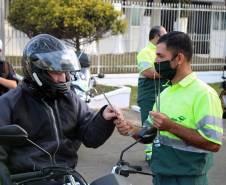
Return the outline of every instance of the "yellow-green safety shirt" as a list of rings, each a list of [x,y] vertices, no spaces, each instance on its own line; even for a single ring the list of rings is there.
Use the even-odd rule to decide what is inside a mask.
[[[137,62],[138,68],[140,75],[140,77],[146,78],[141,74],[144,70],[151,68],[155,69],[154,68],[154,64],[156,57],[156,47],[153,43],[149,42],[149,44],[138,53],[137,58]]]
[[[137,65],[140,73],[138,83],[138,89],[137,102],[139,106],[145,102],[151,102],[153,105],[155,101],[155,96],[159,87],[160,84],[160,86],[161,92],[164,88],[162,85],[166,83],[166,80],[164,79],[156,79],[156,80],[148,78],[142,75],[142,72],[147,69],[154,69],[154,64],[156,56],[156,47],[153,43],[149,42],[149,43],[146,47],[141,50],[137,56]],[[150,106],[153,107],[153,106],[154,105]],[[145,119],[147,118],[146,116]]]
[[[179,82],[168,87],[160,94],[160,112],[165,114],[172,120],[184,127],[195,129],[201,136],[207,140],[222,145],[223,130],[222,109],[220,100],[216,91],[196,77],[195,73],[191,73]],[[160,131],[160,135],[159,137],[161,145],[160,147],[153,147],[153,157],[151,163],[152,170],[157,173],[168,175],[200,175],[206,173],[212,164],[212,156],[211,152],[189,145],[175,135],[167,131]],[[149,117],[147,121],[151,124],[151,118]],[[156,110],[156,104],[153,109]]]

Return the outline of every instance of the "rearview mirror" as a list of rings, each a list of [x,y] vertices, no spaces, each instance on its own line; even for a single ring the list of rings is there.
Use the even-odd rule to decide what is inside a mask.
[[[5,145],[18,146],[27,143],[28,135],[26,131],[21,127],[19,125],[13,124],[11,125],[1,126],[0,129],[0,145]]]

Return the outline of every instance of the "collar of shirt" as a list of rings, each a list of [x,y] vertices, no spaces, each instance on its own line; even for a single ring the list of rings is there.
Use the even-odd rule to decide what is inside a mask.
[[[156,44],[155,46],[152,42],[149,42],[147,46],[149,49],[156,50],[157,46],[156,48]]]
[[[177,86],[185,87],[189,85],[191,83],[196,79],[197,79],[197,77],[195,73],[193,72],[191,73],[184,78],[182,80],[175,84],[171,84],[173,83],[169,80],[164,84],[161,86],[166,87],[171,87],[169,86],[174,87],[179,87]]]
[[[180,86],[185,87],[192,83],[193,81],[197,79],[197,77],[195,73],[193,72],[191,73],[184,78],[180,81],[178,83]]]

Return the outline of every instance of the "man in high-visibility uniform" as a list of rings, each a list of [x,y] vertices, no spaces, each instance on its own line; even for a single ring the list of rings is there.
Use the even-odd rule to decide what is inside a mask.
[[[156,45],[158,40],[162,35],[166,34],[166,31],[164,27],[160,26],[155,26],[150,30],[149,35],[149,41],[148,45],[139,52],[137,56],[137,64],[139,71],[138,88],[137,103],[140,108],[142,125],[147,118],[149,113],[152,109],[155,102],[155,99],[158,92],[157,91],[159,84],[160,86],[160,90],[163,90],[164,87],[161,85],[167,82],[163,79],[159,79],[159,75],[155,70],[154,66],[154,62],[156,57]],[[152,145],[150,144],[145,146],[145,157],[146,161],[151,159],[152,149]]]
[[[154,127],[158,129],[159,133],[153,144],[153,153],[151,161],[151,169],[156,175],[153,179],[153,185],[208,185],[207,173],[212,164],[213,153],[219,150],[222,143],[223,130],[222,123],[222,109],[219,97],[215,91],[209,86],[197,78],[191,69],[192,49],[192,44],[188,35],[182,32],[171,32],[160,38],[157,44],[157,56],[155,66],[158,73],[162,76],[170,80],[169,86],[160,94],[160,110],[156,110],[155,106],[148,119],[147,122],[152,123]]]
[[[213,152],[218,152],[222,144],[223,130],[222,109],[219,97],[215,90],[205,83],[198,79],[191,69],[192,49],[192,44],[188,35],[182,32],[170,32],[159,39],[156,52],[157,56],[155,66],[156,70],[161,76],[169,80],[168,86],[160,95],[160,105],[155,105],[148,118],[145,122],[152,125],[155,129],[150,129],[148,135],[153,135],[150,130],[157,130],[157,135],[153,143],[153,152],[150,163],[152,171],[156,174],[153,178],[153,185],[208,185],[207,174],[213,163]],[[118,121],[116,127],[121,131],[120,133],[124,135],[131,133],[134,127],[127,119],[122,122]],[[131,134],[136,140],[143,135],[138,129],[136,132]],[[153,137],[149,137],[151,142]]]

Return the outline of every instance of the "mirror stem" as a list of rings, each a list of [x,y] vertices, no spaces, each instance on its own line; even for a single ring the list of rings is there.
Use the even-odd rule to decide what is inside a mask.
[[[56,164],[52,157],[50,153],[45,150],[35,143],[29,139],[27,137],[27,141],[43,152],[48,155],[51,163],[51,166],[54,166]]]
[[[121,152],[120,156],[120,160],[118,161],[122,161],[123,156],[126,151],[136,144],[141,141],[142,138],[137,139],[134,143],[133,143],[127,147]]]

